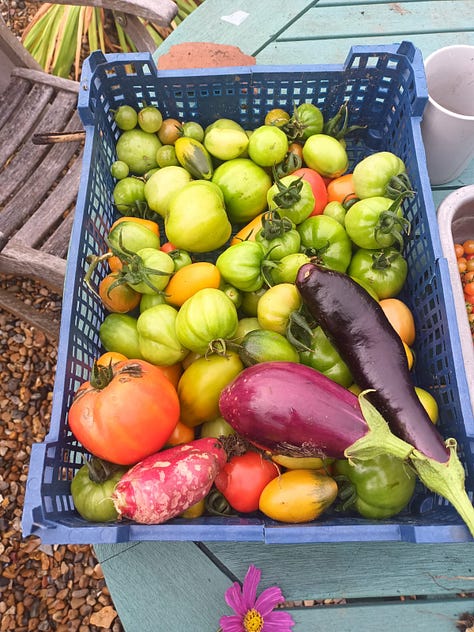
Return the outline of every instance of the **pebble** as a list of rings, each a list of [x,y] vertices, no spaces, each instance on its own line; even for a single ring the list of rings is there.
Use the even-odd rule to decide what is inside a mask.
[[[116,612],[101,569],[92,547],[88,545],[45,545],[35,536],[21,537],[21,519],[32,442],[42,442],[48,429],[51,410],[56,350],[46,339],[26,323],[0,309],[0,575],[0,632],[124,632]],[[29,280],[16,279],[14,283],[19,296],[23,294],[37,297],[37,307],[59,312],[61,307],[60,298],[45,291]],[[0,288],[13,287],[13,279],[0,275]]]

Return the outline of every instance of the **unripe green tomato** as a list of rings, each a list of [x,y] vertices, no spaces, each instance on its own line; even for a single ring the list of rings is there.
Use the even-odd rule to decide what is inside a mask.
[[[119,128],[124,131],[130,130],[134,129],[137,125],[138,121],[138,116],[136,110],[132,107],[128,105],[122,105],[114,112],[114,120]]]
[[[129,174],[129,170],[130,172],[128,165],[123,161],[117,160],[112,163],[110,169],[111,175],[119,180],[126,178]]]
[[[154,106],[147,106],[139,111],[137,116],[138,122],[139,127],[144,131],[150,133],[156,133],[160,129],[163,119],[162,115],[158,108]]]

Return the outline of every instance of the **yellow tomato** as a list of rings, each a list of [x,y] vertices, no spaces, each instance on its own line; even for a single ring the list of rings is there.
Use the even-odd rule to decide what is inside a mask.
[[[301,523],[311,521],[317,518],[330,507],[337,497],[338,487],[334,479],[310,469],[303,469],[299,470],[289,470],[274,479],[267,484],[260,496],[259,505],[260,511],[270,518],[278,521],[290,523]]]
[[[437,423],[439,416],[439,410],[438,405],[435,398],[429,392],[424,389],[420,387],[415,387],[415,390],[419,398],[429,417],[433,423]]]
[[[387,318],[399,335],[402,340],[409,346],[413,345],[415,338],[415,325],[413,315],[408,306],[399,299],[395,298],[388,298],[386,299],[382,299],[379,303],[383,310]]]

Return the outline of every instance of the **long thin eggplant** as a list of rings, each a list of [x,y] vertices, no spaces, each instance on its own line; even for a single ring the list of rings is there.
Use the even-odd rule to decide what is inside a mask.
[[[356,383],[362,390],[375,389],[367,397],[382,415],[394,433],[428,456],[440,462],[447,462],[449,455],[444,440],[428,416],[416,393],[409,371],[403,343],[388,320],[379,304],[357,283],[349,276],[316,264],[308,263],[300,267],[296,281],[297,287],[309,311],[323,330],[348,366]]]
[[[296,285],[308,310],[324,331],[348,366],[358,386],[368,391],[367,398],[386,421],[394,434],[413,446],[409,459],[424,484],[448,500],[455,507],[474,536],[474,509],[464,487],[465,472],[457,454],[455,438],[445,441],[433,424],[418,399],[411,380],[402,343],[377,302],[358,284],[347,275],[313,263],[302,265],[297,274]]]
[[[393,435],[383,418],[379,424],[366,410],[362,411],[358,398],[350,391],[308,366],[290,362],[275,361],[259,363],[245,369],[228,385],[221,392],[219,403],[221,414],[237,433],[258,447],[272,453],[292,456],[345,457],[348,449],[353,453],[357,447],[357,455],[373,456],[378,452],[388,452],[405,459],[413,448]]]

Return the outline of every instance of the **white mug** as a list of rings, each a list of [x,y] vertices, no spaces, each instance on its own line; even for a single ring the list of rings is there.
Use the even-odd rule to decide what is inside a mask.
[[[464,45],[454,45],[439,49],[427,57],[424,64],[429,98],[424,113],[421,125],[422,136],[425,149],[428,172],[431,184],[436,185],[451,181],[461,174],[474,156],[474,46]]]

